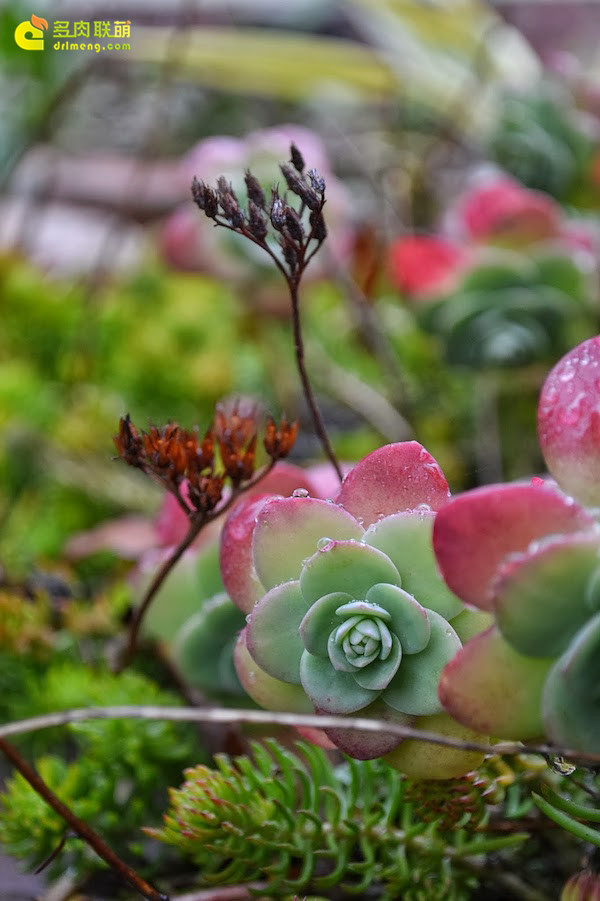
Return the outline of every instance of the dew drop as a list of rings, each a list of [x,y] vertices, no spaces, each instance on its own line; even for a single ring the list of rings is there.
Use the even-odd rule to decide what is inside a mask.
[[[292,493],[292,497],[296,497],[303,498],[309,497],[309,492],[307,489],[301,488],[296,488]]]

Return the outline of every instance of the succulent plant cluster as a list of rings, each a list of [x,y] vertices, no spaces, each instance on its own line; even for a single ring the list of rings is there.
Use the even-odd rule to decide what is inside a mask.
[[[541,447],[549,469],[561,486],[575,496],[566,495],[554,484],[535,478],[531,484],[499,484],[476,489],[452,500],[438,513],[433,530],[434,551],[446,582],[465,603],[489,613],[490,627],[467,642],[445,669],[440,682],[440,698],[446,710],[465,725],[500,737],[530,739],[545,734],[553,743],[585,752],[600,753],[600,711],[597,689],[600,668],[600,531],[595,516],[598,511],[582,504],[598,505],[600,455],[598,442],[600,366],[600,337],[582,343],[559,361],[546,380],[540,398],[538,421]]]
[[[448,485],[435,459],[416,441],[383,446],[360,461],[346,477],[334,502],[311,498],[302,489],[289,498],[260,498],[240,504],[225,524],[221,544],[222,581],[235,604],[249,616],[234,655],[238,674],[248,694],[265,707],[303,712],[372,716],[398,723],[423,725],[452,730],[458,725],[445,716],[438,695],[438,682],[443,669],[461,647],[461,637],[477,620],[441,580],[432,551],[431,532],[436,512],[449,501]],[[390,762],[414,774],[448,776],[473,768],[483,755],[438,748],[435,760],[408,753],[396,756],[400,739],[392,733],[365,734],[349,729],[326,729],[325,734],[338,747],[361,759],[390,754]]]

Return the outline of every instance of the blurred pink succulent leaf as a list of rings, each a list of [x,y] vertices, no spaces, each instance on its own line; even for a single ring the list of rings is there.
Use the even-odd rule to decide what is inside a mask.
[[[450,494],[447,482],[439,465],[424,447],[415,441],[387,445],[375,450],[356,465],[346,476],[336,499],[336,503],[342,506],[366,527],[388,515],[407,510],[425,509],[437,511],[449,500]]]
[[[245,515],[242,542],[232,540],[239,514],[233,514],[224,526],[223,541],[227,548],[226,570],[235,571],[240,585],[254,578],[264,591],[252,608],[235,656],[241,682],[253,698],[263,704],[265,693],[261,672],[276,680],[275,689],[284,683],[299,687],[318,712],[337,714],[384,715],[392,722],[412,722],[414,717],[438,713],[442,710],[437,691],[441,672],[462,645],[448,620],[458,616],[464,608],[441,582],[430,543],[433,512],[449,500],[447,483],[433,458],[416,441],[382,447],[359,462],[348,474],[335,504],[308,497],[272,498]],[[343,729],[326,731],[339,747],[362,758],[378,756],[400,743],[392,734],[370,736]]]
[[[479,241],[492,241],[504,244],[520,246],[556,236],[560,229],[560,208],[553,198],[541,192],[530,190],[515,180],[502,174],[497,174],[468,190],[458,202],[454,215],[462,236]]]
[[[598,753],[600,749],[600,702],[597,687],[600,683],[600,613],[596,613],[578,633],[575,639],[551,669],[544,687],[542,707],[545,729],[555,742],[587,753]]]
[[[391,243],[388,253],[390,276],[393,283],[406,297],[423,300],[453,289],[457,284],[458,279],[470,257],[469,251],[441,236],[413,235],[399,238]]]
[[[444,669],[439,684],[439,697],[444,708],[455,719],[474,730],[506,739],[531,739],[542,735],[541,699],[544,684],[553,660],[526,657],[521,655],[508,644],[496,627],[493,626],[469,640]]]
[[[433,543],[435,554],[443,576],[451,590],[467,603],[484,610],[492,610],[494,602],[493,585],[500,566],[509,554],[526,551],[530,543],[550,535],[576,532],[594,528],[595,521],[584,509],[567,497],[543,484],[498,484],[475,489],[457,497],[439,511],[433,526]]]
[[[547,468],[563,489],[585,504],[600,505],[600,335],[585,341],[570,351],[556,364],[547,377],[541,392],[538,408],[538,437]]]

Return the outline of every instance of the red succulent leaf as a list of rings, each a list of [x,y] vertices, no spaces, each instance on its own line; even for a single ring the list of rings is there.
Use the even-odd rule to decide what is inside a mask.
[[[498,484],[475,489],[457,497],[439,511],[434,522],[433,537],[434,550],[443,576],[451,590],[464,601],[482,609],[491,610],[493,602],[492,584],[500,566],[509,554],[525,551],[531,542],[550,535],[583,531],[594,527],[594,519],[571,499],[544,485],[518,484]]]
[[[559,207],[551,197],[540,192],[530,190],[511,178],[501,176],[482,185],[478,185],[464,196],[459,207],[459,216],[469,236],[477,240],[499,239],[505,241],[524,243],[554,236],[558,233],[560,224]]]

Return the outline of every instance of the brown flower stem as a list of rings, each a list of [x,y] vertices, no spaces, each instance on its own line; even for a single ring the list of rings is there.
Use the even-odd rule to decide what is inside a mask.
[[[70,827],[81,838],[127,883],[141,894],[148,901],[168,901],[168,896],[160,892],[148,883],[109,848],[97,833],[58,798],[37,773],[11,744],[0,737],[0,749],[22,776],[34,790]]]
[[[173,551],[163,562],[155,574],[143,597],[142,601],[135,611],[130,625],[127,642],[122,658],[116,671],[121,672],[131,661],[136,652],[139,633],[142,622],[157,592],[172,569],[197,537],[202,528],[208,520],[203,518],[199,520],[193,520],[188,531],[182,540]]]
[[[315,431],[327,456],[332,464],[340,481],[343,481],[343,474],[328,437],[320,411],[316,403],[304,361],[304,347],[301,330],[298,293],[298,284],[297,280],[288,279],[288,283],[292,307],[292,318],[296,360],[304,395],[312,417]]]
[[[230,508],[240,495],[256,486],[273,468],[276,461],[271,459],[251,480],[239,487],[234,489],[225,503],[211,513],[192,515],[188,531],[180,543],[175,547],[173,551],[163,562],[155,574],[132,618],[127,639],[127,643],[117,667],[118,673],[127,667],[136,653],[139,634],[142,622],[157,592],[172,569],[191,545],[205,526],[219,517]],[[188,515],[192,514],[188,507]]]

